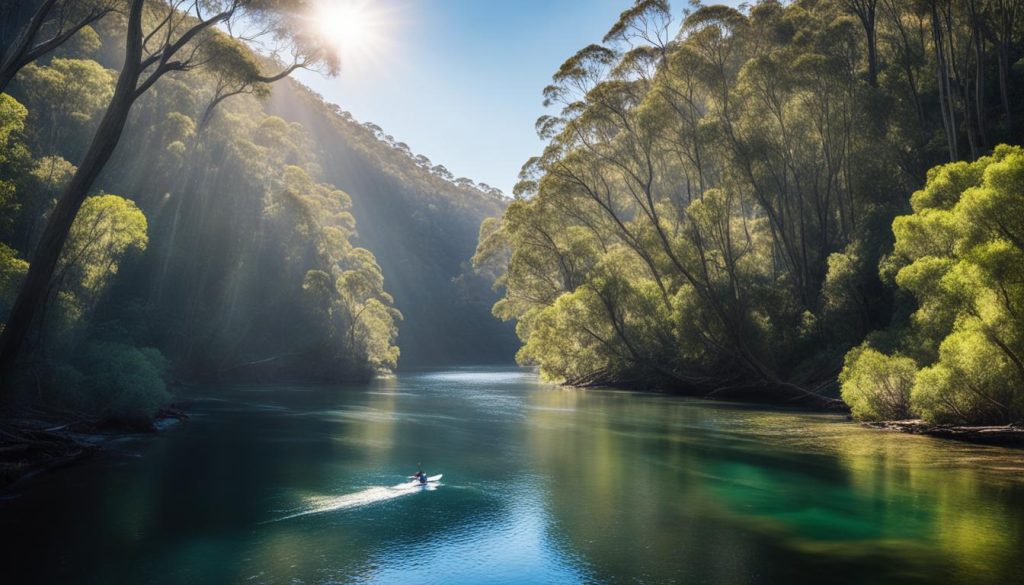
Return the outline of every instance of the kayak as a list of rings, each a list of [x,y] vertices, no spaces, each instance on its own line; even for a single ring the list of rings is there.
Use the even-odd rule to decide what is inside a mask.
[[[431,483],[435,483],[440,481],[444,474],[439,474],[427,477],[427,482],[422,482],[418,479],[414,479],[409,483],[414,486],[423,485],[427,485]]]

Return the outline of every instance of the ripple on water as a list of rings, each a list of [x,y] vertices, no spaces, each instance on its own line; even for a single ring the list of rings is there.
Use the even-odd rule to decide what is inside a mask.
[[[428,485],[422,485],[412,482],[406,482],[392,486],[375,486],[351,493],[339,495],[313,495],[304,497],[304,504],[285,515],[266,522],[278,522],[306,516],[357,508],[427,491],[436,491],[441,484],[436,479]]]

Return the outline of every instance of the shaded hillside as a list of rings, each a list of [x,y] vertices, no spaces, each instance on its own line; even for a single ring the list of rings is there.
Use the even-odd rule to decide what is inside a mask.
[[[298,82],[276,84],[267,106],[268,111],[302,125],[314,140],[324,179],[351,194],[354,214],[359,222],[358,241],[373,252],[382,267],[388,289],[405,318],[400,327],[399,342],[402,352],[401,366],[444,364],[498,363],[511,361],[517,345],[512,326],[498,321],[489,312],[497,296],[483,279],[470,276],[457,280],[467,269],[466,262],[473,254],[482,220],[501,215],[506,203],[495,190],[451,177],[444,168],[408,151],[408,147],[396,141],[373,124],[361,124]]]
[[[361,125],[296,83],[282,84],[272,99],[260,99],[267,87],[230,97],[208,115],[223,81],[215,72],[174,72],[137,99],[115,152],[96,180],[69,237],[38,323],[33,324],[18,379],[21,396],[101,416],[150,416],[167,398],[165,380],[337,381],[361,379],[396,366],[400,354],[406,365],[500,362],[512,356],[513,332],[488,314],[495,295],[488,282],[466,269],[482,219],[500,215],[506,203],[497,190],[452,176],[369,124]],[[112,93],[123,58],[124,32],[115,18],[100,21],[53,54],[23,69],[0,102],[0,322],[4,322],[53,207],[84,156]],[[213,36],[203,50],[224,50],[251,66],[259,58],[226,37]]]

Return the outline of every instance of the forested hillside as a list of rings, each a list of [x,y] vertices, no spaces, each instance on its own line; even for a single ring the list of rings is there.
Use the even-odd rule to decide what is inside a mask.
[[[762,584],[1020,584],[1024,523],[1024,0],[329,0],[0,0],[0,526],[2,583],[279,584],[283,583]],[[521,171],[510,195],[449,170],[481,177]]]
[[[138,96],[118,145],[78,212],[37,318],[33,320],[17,378],[5,380],[5,389],[22,388],[21,398],[105,416],[149,416],[165,399],[169,380],[328,381],[360,379],[397,366],[401,347],[417,361],[495,361],[514,336],[487,313],[494,298],[489,283],[466,269],[482,219],[500,214],[505,202],[496,190],[453,177],[370,124],[364,126],[293,81],[252,81],[265,60],[225,34],[210,31],[194,48],[193,56],[230,66],[172,70]],[[56,201],[76,172],[115,89],[126,46],[124,16],[116,11],[93,20],[51,52],[21,68],[0,99],[0,313],[6,318]],[[37,3],[26,2],[5,21],[4,42],[14,43],[15,16],[26,22]],[[145,14],[155,31],[173,20],[164,9]]]
[[[500,272],[506,296],[494,307],[495,315],[518,322],[521,361],[538,364],[547,377],[579,384],[608,383],[666,388],[703,395],[818,403],[838,395],[836,381],[844,362],[843,395],[861,418],[923,417],[940,422],[1008,422],[1024,416],[1024,308],[1023,157],[1019,149],[994,146],[1020,143],[1024,126],[1021,61],[1024,50],[1024,4],[1013,1],[959,0],[762,0],[741,8],[701,5],[679,13],[662,0],[639,0],[612,24],[603,44],[584,47],[561,66],[543,96],[553,113],[538,120],[537,131],[549,143],[541,156],[526,162],[514,201],[500,221],[486,224],[475,261],[478,268]]]
[[[352,195],[354,214],[360,221],[359,241],[374,252],[384,272],[388,289],[406,317],[399,331],[404,365],[510,363],[517,344],[512,327],[493,318],[489,311],[497,296],[491,289],[492,280],[476,275],[469,265],[483,219],[500,216],[507,202],[500,190],[464,177],[455,177],[447,168],[412,150],[371,122],[359,123],[337,106],[323,103],[320,97],[299,83],[276,84],[267,109],[306,128],[319,152],[323,177]]]

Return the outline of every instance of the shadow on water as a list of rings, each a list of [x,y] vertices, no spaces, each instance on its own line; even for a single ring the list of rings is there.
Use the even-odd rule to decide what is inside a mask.
[[[13,583],[397,583],[415,575],[416,583],[782,583],[820,581],[835,583],[1015,582],[1024,538],[1024,463],[1021,453],[867,430],[838,417],[619,392],[569,390],[540,384],[529,371],[512,369],[423,371],[350,387],[285,386],[194,388],[194,415],[188,423],[155,439],[121,441],[94,461],[29,481],[14,499],[0,501],[0,525],[13,535],[0,550],[3,578]],[[445,473],[440,489],[400,484],[420,461],[429,473]]]

